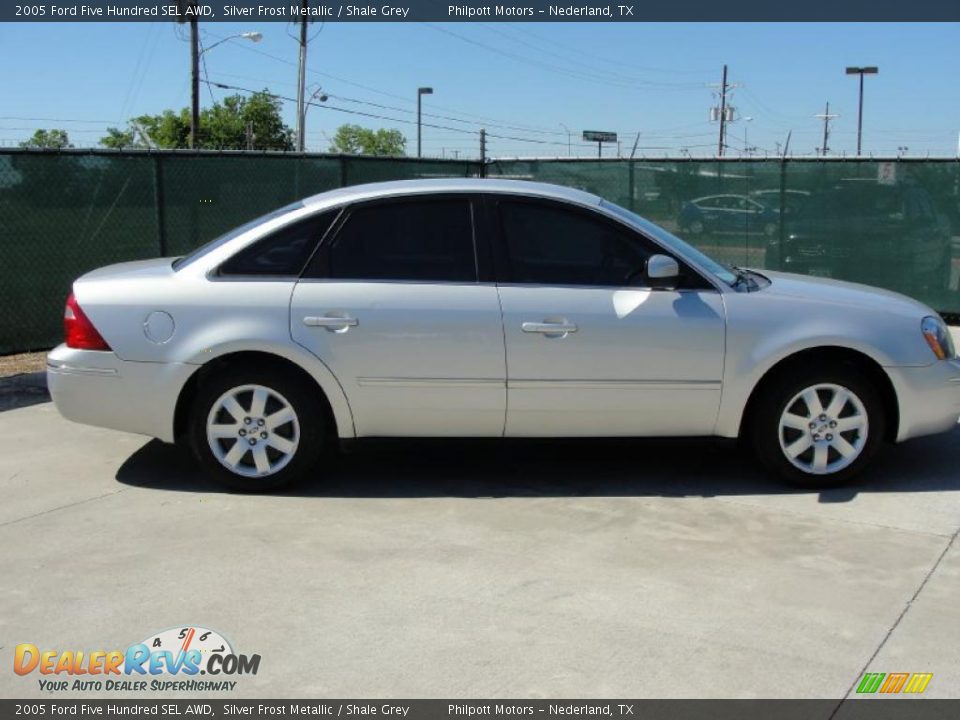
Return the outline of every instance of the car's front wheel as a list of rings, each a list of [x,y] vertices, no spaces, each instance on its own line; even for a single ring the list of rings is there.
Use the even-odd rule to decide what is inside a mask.
[[[233,489],[247,491],[264,491],[278,488],[299,479],[314,466],[324,445],[324,418],[311,401],[313,394],[298,377],[274,371],[245,371],[234,369],[207,378],[200,386],[192,417],[191,438],[194,450],[203,466],[215,480]]]
[[[763,389],[753,417],[749,419],[753,444],[758,457],[766,468],[792,484],[809,487],[820,487],[840,485],[855,476],[866,466],[881,444],[885,431],[885,416],[879,394],[867,377],[851,368],[815,371],[780,376]]]

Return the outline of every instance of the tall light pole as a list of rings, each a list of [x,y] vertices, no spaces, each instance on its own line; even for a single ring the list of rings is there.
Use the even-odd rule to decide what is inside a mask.
[[[200,56],[222,43],[238,38],[248,39],[256,43],[262,39],[262,32],[248,32],[238,33],[224,38],[201,50],[200,47],[197,21],[195,16],[190,20],[191,36],[191,120],[189,142],[190,148],[195,148],[199,140],[199,72]]]
[[[744,122],[744,155],[749,158],[751,149],[748,143],[748,125],[754,118],[751,116],[744,116],[741,118]]]
[[[567,126],[563,123],[560,123],[560,125],[567,134],[568,144],[568,157],[572,156],[571,145],[571,132]]]
[[[421,143],[422,139],[422,96],[433,94],[433,87],[419,87],[417,91],[417,156],[419,159],[422,155]]]
[[[846,75],[859,75],[859,102],[858,119],[857,142],[857,156],[860,156],[862,151],[862,126],[863,106],[864,84],[864,74],[878,74],[878,67],[874,66],[868,66],[862,67],[856,66],[846,67]]]
[[[321,87],[317,87],[304,103],[302,121],[300,124],[304,137],[304,142],[302,146],[300,145],[298,137],[298,147],[301,147],[301,150],[305,150],[306,117],[309,108],[315,98],[320,102],[325,102],[329,99],[327,95]]]

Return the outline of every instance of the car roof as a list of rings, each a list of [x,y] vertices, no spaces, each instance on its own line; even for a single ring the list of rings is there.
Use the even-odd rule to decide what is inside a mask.
[[[725,198],[736,198],[740,199],[745,198],[750,199],[746,196],[737,194],[728,193],[726,194],[722,194],[710,195],[697,198],[691,201],[695,203],[700,201],[707,200]]]
[[[330,206],[370,199],[395,196],[444,193],[505,193],[556,199],[591,206],[599,204],[602,200],[599,196],[580,190],[551,184],[517,180],[469,178],[436,178],[382,182],[350,186],[329,191],[305,198],[302,203],[307,207]]]

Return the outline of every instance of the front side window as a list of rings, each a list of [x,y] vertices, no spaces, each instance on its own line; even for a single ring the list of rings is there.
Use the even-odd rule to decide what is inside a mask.
[[[237,253],[221,265],[218,272],[219,276],[253,276],[298,277],[317,244],[332,224],[339,213],[339,209],[325,212],[288,225],[255,242]]]
[[[477,282],[477,268],[471,206],[469,198],[407,200],[360,206],[353,209],[323,255],[322,268],[310,275],[336,279],[456,282]]]
[[[643,274],[647,258],[653,253],[640,245],[639,238],[601,218],[553,204],[526,202],[502,201],[499,205],[502,230],[513,282],[559,285],[628,286]]]

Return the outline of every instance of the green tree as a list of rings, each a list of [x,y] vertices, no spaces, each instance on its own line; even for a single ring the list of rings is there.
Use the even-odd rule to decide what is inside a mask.
[[[249,145],[258,150],[293,150],[293,131],[283,123],[280,113],[282,102],[265,90],[248,96],[231,95],[201,111],[198,148],[215,149],[246,149]],[[186,108],[178,112],[167,110],[158,115],[146,115],[135,118],[126,131],[108,127],[108,135],[99,141],[105,147],[129,147],[128,139],[132,141],[137,135],[134,124],[158,147],[168,149],[189,148],[190,112]]]
[[[20,142],[20,147],[27,148],[38,148],[53,149],[72,148],[67,132],[61,129],[38,129],[30,139]]]
[[[406,137],[397,129],[380,129],[375,131],[352,124],[346,124],[338,128],[330,147],[331,152],[350,154],[358,154],[388,156],[405,156]]]
[[[100,139],[99,144],[108,148],[119,149],[141,146],[136,142],[133,130],[122,130],[112,127],[107,128],[108,135]]]

